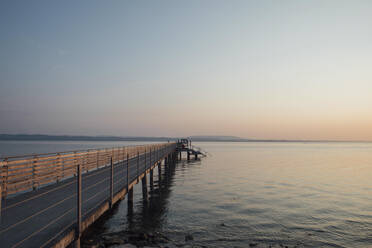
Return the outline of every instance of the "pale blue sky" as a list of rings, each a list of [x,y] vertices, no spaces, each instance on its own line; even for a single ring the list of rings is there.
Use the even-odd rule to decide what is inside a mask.
[[[0,1],[0,133],[41,133],[52,134],[177,136],[200,135],[233,135],[250,138],[325,139],[372,139],[372,1],[262,1]]]

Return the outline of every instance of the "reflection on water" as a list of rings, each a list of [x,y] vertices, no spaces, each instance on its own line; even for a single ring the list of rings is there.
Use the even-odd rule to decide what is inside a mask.
[[[128,219],[126,215],[126,204],[121,204],[118,211],[104,224],[106,232],[124,230],[138,230],[159,231],[176,241],[183,243],[185,234],[190,233],[195,237],[193,244],[211,247],[246,247],[250,245],[258,247],[341,247],[366,247],[372,244],[372,145],[368,143],[199,143],[198,145],[209,152],[209,157],[192,163],[184,161],[177,164],[166,185],[163,179],[160,183],[162,190],[158,190],[158,182],[152,194],[152,201],[147,208],[141,200],[141,187],[136,187],[137,204],[132,217]]]
[[[144,201],[140,199],[136,207],[136,211],[131,215],[129,211],[128,217],[127,230],[134,231],[141,231],[146,233],[161,230],[163,226],[163,222],[166,221],[166,218],[168,210],[168,204],[170,195],[172,190],[173,182],[173,178],[175,171],[174,166],[170,166],[168,170],[163,169],[160,179],[156,176],[157,180],[154,180],[154,189],[149,191],[150,196],[148,202]]]

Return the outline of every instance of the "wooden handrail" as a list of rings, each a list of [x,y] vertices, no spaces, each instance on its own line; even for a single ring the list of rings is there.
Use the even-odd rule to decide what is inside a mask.
[[[175,145],[175,143],[162,143],[160,144],[153,144],[130,146],[96,149],[80,150],[64,152],[37,154],[16,156],[1,158],[0,163],[1,194],[3,198],[16,193],[37,189],[39,187],[69,178],[77,174],[77,166],[80,165],[82,172],[87,172],[91,170],[110,165],[111,158],[114,164],[126,160],[128,156],[129,159],[143,153],[147,150],[154,150]]]

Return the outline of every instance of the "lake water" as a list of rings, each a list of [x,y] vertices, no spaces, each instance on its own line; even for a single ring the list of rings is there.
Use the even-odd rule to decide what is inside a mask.
[[[207,152],[209,156],[198,161],[182,161],[177,164],[174,172],[168,182],[155,180],[155,189],[161,184],[162,190],[156,190],[151,193],[150,205],[144,205],[141,199],[141,185],[135,185],[135,205],[133,214],[128,217],[126,201],[122,201],[106,221],[99,224],[94,235],[124,230],[136,231],[161,232],[178,244],[184,244],[185,234],[192,234],[194,240],[191,244],[209,247],[282,247],[372,247],[372,143],[214,143],[194,143]],[[15,154],[25,153],[59,151],[87,148],[116,146],[130,143],[120,142],[13,142],[0,142],[0,152],[3,156],[11,151]]]

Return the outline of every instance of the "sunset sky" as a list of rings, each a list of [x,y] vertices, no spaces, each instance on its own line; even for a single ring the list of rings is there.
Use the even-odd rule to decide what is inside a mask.
[[[0,133],[141,136],[232,135],[246,138],[279,139],[372,140],[372,1],[274,1],[202,1],[0,1]]]

